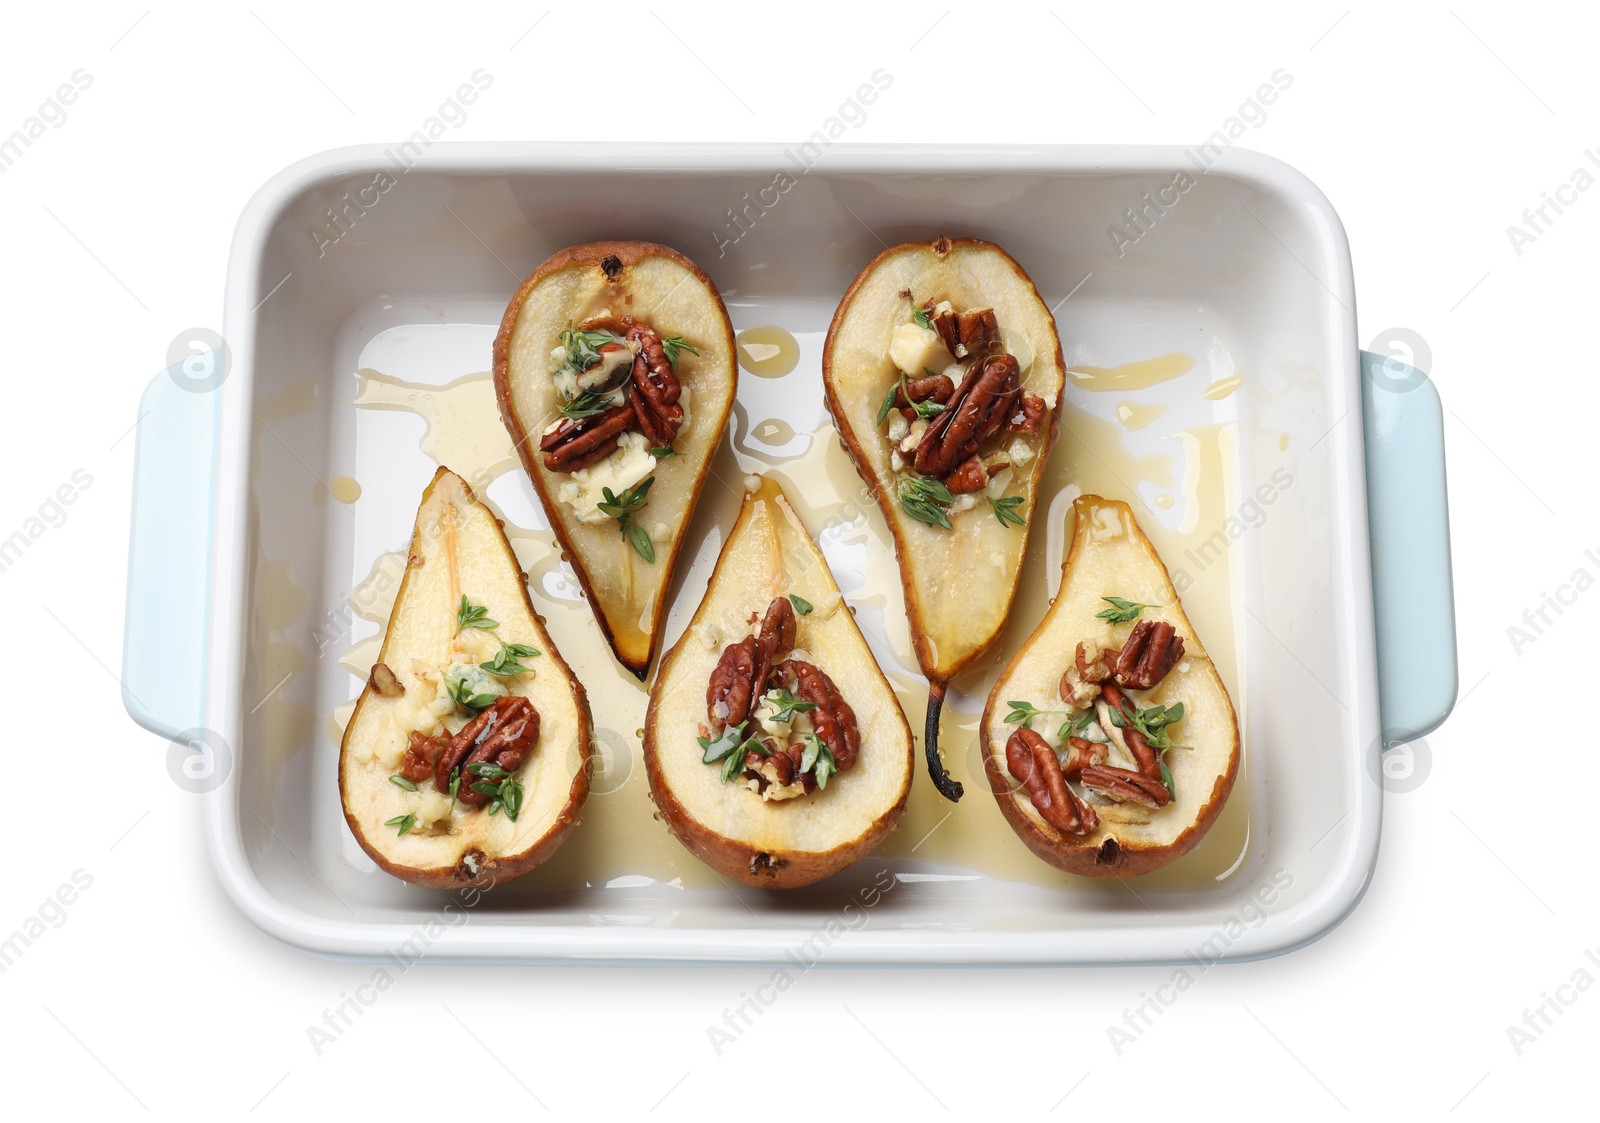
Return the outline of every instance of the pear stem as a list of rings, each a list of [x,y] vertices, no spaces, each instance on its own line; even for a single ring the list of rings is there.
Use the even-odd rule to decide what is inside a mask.
[[[939,727],[946,686],[944,682],[930,682],[924,736],[926,757],[929,774],[938,791],[951,802],[958,802],[964,794],[964,786],[947,775],[938,750]]]

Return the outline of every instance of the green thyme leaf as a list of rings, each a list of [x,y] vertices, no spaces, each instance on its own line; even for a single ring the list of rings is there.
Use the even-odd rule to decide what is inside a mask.
[[[630,543],[638,555],[648,563],[653,563],[656,559],[654,547],[649,535],[642,526],[635,523],[629,527],[627,532]]]
[[[416,784],[409,779],[401,775],[391,775],[389,778],[390,782],[405,790],[413,792],[418,790]]]
[[[837,762],[828,747],[819,740],[820,750],[814,772],[819,789],[825,789],[829,780],[838,770]]]
[[[476,781],[469,785],[469,790],[490,798],[497,798],[499,794],[499,785],[495,783],[487,781]]]
[[[522,644],[503,644],[494,661],[478,664],[484,670],[499,677],[507,677],[528,673],[529,669],[517,660],[539,656],[543,653],[530,646]]]
[[[493,629],[498,626],[497,622],[487,617],[487,610],[484,606],[472,604],[464,593],[458,606],[457,631],[467,628]]]
[[[449,789],[449,793],[451,800],[451,809],[453,812],[459,793],[459,789],[461,782],[461,776],[460,769],[458,768],[452,771]]]
[[[810,614],[813,610],[813,605],[807,601],[795,594],[789,594],[788,598],[791,602],[796,612],[802,616]]]
[[[1058,742],[1065,743],[1070,737],[1080,735],[1091,725],[1097,721],[1097,714],[1095,710],[1091,709],[1064,723],[1059,730],[1057,738]]]
[[[812,771],[824,747],[819,737],[814,734],[807,734],[804,739],[805,745],[799,767],[801,773]]]
[[[912,319],[919,326],[928,330],[934,330],[932,319],[933,312],[931,308],[923,307],[913,307],[912,312]]]
[[[630,518],[643,508],[647,500],[648,493],[654,482],[654,476],[652,475],[633,487],[616,494],[608,487],[602,487],[603,501],[597,504],[598,509],[610,517],[621,520]]]
[[[800,699],[785,689],[780,688],[762,697],[761,701],[775,707],[775,712],[769,720],[775,723],[791,722],[796,713],[812,711],[817,707],[816,703]]]
[[[618,496],[608,487],[602,489],[603,499],[597,506],[600,511],[618,522],[619,530],[642,559],[650,563],[655,562],[655,550],[647,532],[635,522],[635,517],[647,502],[647,496],[656,478],[652,475],[630,489],[626,489]]]
[[[911,405],[918,418],[929,419],[948,409],[946,405],[929,400],[913,400]]]
[[[495,781],[503,779],[506,774],[504,770],[499,764],[489,761],[472,762],[466,766],[466,771],[471,775],[484,780]]]
[[[515,822],[522,807],[525,792],[523,785],[512,777],[507,777],[500,786],[500,797],[509,820]]]
[[[614,407],[612,392],[599,393],[592,391],[582,391],[574,399],[562,403],[558,408],[563,415],[572,420],[581,420],[596,416]]]
[[[698,738],[701,747],[704,751],[703,762],[708,764],[722,761],[739,747],[744,739],[745,722],[737,726],[729,726],[716,739]]]
[[[876,424],[881,427],[893,408],[895,399],[901,384],[897,381],[890,386],[878,412]]]
[[[1045,716],[1053,711],[1047,710],[1041,710],[1029,702],[1022,700],[1011,700],[1006,703],[1011,709],[1003,721],[1008,724],[1022,723],[1025,728],[1032,728],[1031,723],[1035,717]]]
[[[1024,526],[1026,522],[1025,518],[1016,512],[1016,508],[1025,502],[1026,496],[1010,496],[997,499],[990,497],[989,502],[998,521],[1002,525]]]
[[[610,332],[594,330],[590,331],[576,330],[570,327],[560,332],[560,340],[567,353],[566,365],[579,373],[600,362],[599,349],[605,345],[618,342],[618,338]]]
[[[446,691],[457,707],[471,715],[475,715],[494,704],[500,696],[490,693],[474,694],[470,685],[459,676],[445,676]]]
[[[677,455],[676,450],[670,446],[654,446],[649,449],[650,453],[659,461]]]
[[[1120,597],[1106,596],[1100,599],[1113,606],[1096,614],[1097,618],[1103,619],[1113,623],[1126,623],[1137,619],[1143,609],[1156,606],[1126,600]]]
[[[735,751],[729,754],[724,760],[721,772],[721,779],[723,783],[728,783],[742,770],[744,757],[741,745],[734,747],[740,751]]]
[[[680,354],[686,351],[699,357],[698,350],[686,343],[681,336],[675,336],[662,339],[662,344],[665,355],[670,365],[675,368]]]
[[[1143,736],[1152,747],[1163,752],[1176,747],[1171,740],[1167,728],[1182,721],[1184,714],[1183,703],[1176,703],[1171,706],[1157,706],[1139,709],[1126,696],[1120,708],[1108,708],[1113,724],[1120,728],[1132,728]]]
[[[908,516],[927,525],[954,529],[949,517],[948,506],[955,500],[946,485],[934,477],[908,477],[902,479],[899,489],[899,500],[901,508]]]
[[[1159,761],[1160,775],[1163,782],[1172,798],[1176,798],[1175,788],[1172,775],[1164,760]]]
[[[414,813],[393,817],[383,825],[398,826],[398,835],[403,836],[415,827],[416,817]]]

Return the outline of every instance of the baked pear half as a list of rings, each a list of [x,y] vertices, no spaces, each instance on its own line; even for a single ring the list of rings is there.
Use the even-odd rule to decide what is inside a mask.
[[[981,722],[984,770],[1008,823],[1036,855],[1062,870],[1094,877],[1128,877],[1156,870],[1195,848],[1214,823],[1234,785],[1241,753],[1237,718],[1226,688],[1185,614],[1162,561],[1125,503],[1085,495],[1074,502],[1076,525],[1059,592],[1039,627],[1004,670],[989,697]]]
[[[938,752],[939,719],[946,684],[990,645],[1002,627],[1016,590],[1042,469],[1058,429],[1065,366],[1053,316],[1022,267],[999,247],[986,241],[941,237],[931,244],[909,243],[886,248],[857,277],[835,312],[825,345],[823,368],[827,407],[859,475],[874,493],[894,539],[909,622],[920,667],[930,685],[924,744],[931,777],[947,799],[960,799],[963,785],[947,777]]]
[[[652,798],[674,834],[694,855],[718,872],[753,886],[781,888],[806,885],[844,869],[870,852],[890,831],[907,804],[913,757],[911,732],[895,694],[876,663],[820,552],[776,483],[751,476],[740,513],[689,628],[664,659],[649,701],[643,747]]]
[[[521,875],[550,857],[575,825],[589,789],[591,717],[584,689],[559,655],[531,605],[524,576],[497,520],[460,477],[442,466],[422,496],[407,564],[380,652],[346,728],[340,752],[339,782],[346,819],[357,841],[379,866],[398,878],[432,888],[485,887]]]
[[[509,304],[494,346],[494,375],[501,416],[616,658],[642,681],[656,652],[665,601],[682,536],[720,442],[735,393],[737,364],[732,328],[720,295],[709,277],[683,255],[665,246],[633,240],[573,246],[550,257],[521,285]]]

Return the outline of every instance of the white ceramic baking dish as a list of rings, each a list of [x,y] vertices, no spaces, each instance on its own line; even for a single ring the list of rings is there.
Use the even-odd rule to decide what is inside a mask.
[[[369,147],[318,155],[278,174],[247,205],[233,246],[222,337],[155,378],[142,402],[124,670],[129,713],[168,739],[173,778],[200,793],[208,842],[221,883],[247,916],[281,940],[327,956],[509,961],[701,960],[960,963],[1210,961],[1279,953],[1322,935],[1358,902],[1378,853],[1382,743],[1426,732],[1447,714],[1456,686],[1438,401],[1426,377],[1358,350],[1350,253],[1332,206],[1304,176],[1264,156],[1234,150],[1204,172],[1177,148],[834,147],[818,156],[770,146],[439,145],[403,158]],[[858,618],[920,729],[922,711],[897,588],[882,579],[887,533],[825,426],[818,370],[822,334],[844,288],[882,244],[946,233],[994,239],[1025,265],[1055,312],[1070,364],[1122,389],[1073,380],[1013,621],[984,664],[956,682],[944,749],[970,792],[953,808],[920,775],[905,824],[882,849],[843,875],[788,895],[731,886],[707,875],[649,815],[635,727],[644,696],[613,664],[560,564],[521,469],[503,472],[486,493],[512,525],[555,640],[589,682],[605,765],[582,825],[547,867],[472,900],[406,886],[377,870],[351,840],[337,804],[335,712],[359,687],[340,655],[381,628],[349,606],[379,556],[402,545],[432,461],[416,416],[356,406],[359,368],[382,372],[365,401],[416,407],[443,385],[488,368],[491,336],[514,284],[558,247],[613,236],[661,241],[693,256],[723,289],[736,329],[775,323],[799,338],[801,364],[782,380],[742,377],[737,411],[683,556],[666,641],[671,644],[701,596],[741,473],[764,466],[801,497]],[[1073,879],[1027,857],[1003,821],[963,744],[995,672],[1032,628],[1058,575],[1069,481],[1129,499],[1173,567],[1196,581],[1189,607],[1209,648],[1224,650],[1248,761],[1225,818],[1199,852],[1131,884]],[[1195,369],[1154,385],[1120,363],[1189,354]],[[474,431],[432,434],[430,447],[470,456]]]

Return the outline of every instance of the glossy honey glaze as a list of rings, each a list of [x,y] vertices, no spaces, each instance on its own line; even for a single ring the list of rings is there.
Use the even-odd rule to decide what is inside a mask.
[[[1026,559],[1008,623],[988,652],[950,686],[940,737],[948,769],[968,790],[960,804],[948,803],[928,783],[920,758],[907,809],[898,827],[875,853],[901,870],[988,877],[1102,894],[1108,886],[1054,870],[1030,854],[1002,819],[984,777],[977,737],[980,714],[995,676],[1039,623],[1059,583],[1073,497],[1081,491],[1128,500],[1167,563],[1193,621],[1242,713],[1228,553],[1197,567],[1195,550],[1218,530],[1238,501],[1236,424],[1208,423],[1170,431],[1159,454],[1133,455],[1127,430],[1160,423],[1168,409],[1126,399],[1194,368],[1189,355],[1165,355],[1142,363],[1074,371],[1059,435],[1041,482]],[[675,643],[701,597],[727,528],[735,518],[746,472],[759,471],[778,481],[824,551],[914,730],[922,729],[927,684],[917,672],[891,536],[825,417],[816,426],[789,409],[753,412],[739,400],[691,524],[673,583],[665,643]],[[729,886],[669,836],[649,798],[640,749],[648,691],[614,661],[552,533],[543,525],[522,527],[505,518],[504,529],[527,573],[533,600],[554,641],[587,689],[594,715],[596,770],[582,826],[552,859],[518,882],[529,889],[564,891],[590,886]],[[426,422],[420,450],[470,480],[480,496],[508,470],[532,500],[494,406],[489,374],[471,372],[443,386],[418,386],[366,368],[358,373],[357,407],[414,412]],[[1248,851],[1251,826],[1247,753],[1233,797],[1200,848],[1165,869],[1137,880],[1133,887],[1199,888],[1231,875]],[[379,556],[350,598],[354,614],[380,625],[380,632],[344,653],[342,664],[363,679],[381,640],[403,556]],[[1079,393],[1115,392],[1110,422],[1072,405],[1073,387]],[[810,381],[812,396],[820,374],[814,357],[777,378]],[[742,366],[747,339],[770,348],[788,346],[751,330],[740,335]],[[337,739],[348,705],[325,717],[330,737]],[[756,363],[788,357],[757,348]]]

